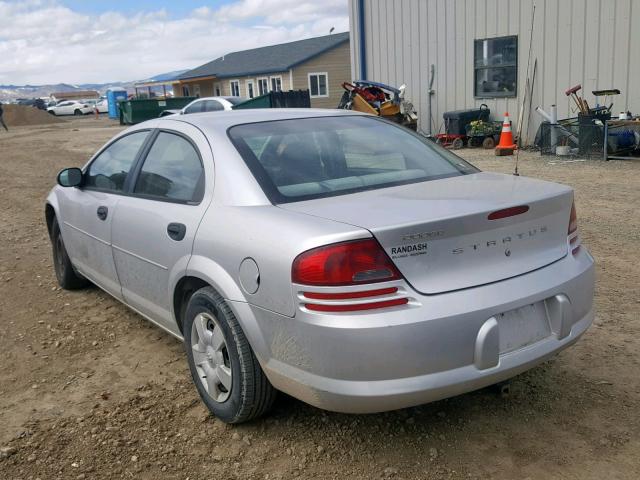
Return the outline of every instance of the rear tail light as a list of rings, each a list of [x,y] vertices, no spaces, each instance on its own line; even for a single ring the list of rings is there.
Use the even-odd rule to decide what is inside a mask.
[[[393,307],[407,304],[410,300],[395,286],[381,288],[347,289],[340,291],[313,290],[313,287],[350,287],[359,285],[366,287],[372,284],[402,279],[400,273],[376,240],[366,239],[332,244],[307,251],[299,255],[294,261],[292,267],[292,283],[306,286],[308,291],[300,292],[300,299],[304,307],[311,311],[324,312],[353,312]]]
[[[294,260],[292,268],[292,279],[294,283],[321,286],[344,286],[394,280],[401,278],[398,271],[384,251],[374,239],[367,239],[333,244],[313,249],[301,254]]]
[[[577,215],[575,206],[575,202],[572,204],[569,223],[568,230],[568,234],[569,242],[572,254],[574,255],[578,253],[580,249],[580,239],[578,234]]]

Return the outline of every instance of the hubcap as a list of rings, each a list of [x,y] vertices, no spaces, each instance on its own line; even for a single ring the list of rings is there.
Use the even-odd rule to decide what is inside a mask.
[[[197,315],[192,323],[191,341],[194,363],[200,381],[204,388],[212,399],[220,403],[226,401],[229,397],[232,385],[232,372],[226,342],[222,331],[216,319],[210,314],[204,312]]]

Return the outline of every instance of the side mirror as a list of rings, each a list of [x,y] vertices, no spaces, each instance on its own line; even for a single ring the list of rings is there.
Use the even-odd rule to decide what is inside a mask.
[[[75,168],[70,168],[64,169],[60,171],[57,177],[57,182],[60,186],[65,187],[77,187],[82,184],[83,176],[81,169],[73,167]]]

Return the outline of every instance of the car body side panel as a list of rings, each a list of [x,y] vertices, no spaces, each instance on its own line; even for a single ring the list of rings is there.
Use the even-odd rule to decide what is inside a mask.
[[[121,196],[102,192],[92,191],[86,191],[73,187],[68,188],[58,187],[53,192],[57,198],[60,212],[64,212],[58,220],[68,254],[75,268],[82,274],[118,299],[122,299],[122,294],[111,250],[111,227],[114,213]],[[105,207],[107,211],[107,216],[105,220],[98,219],[97,212],[98,207]]]
[[[194,257],[215,259],[217,263],[235,283],[239,285],[239,271],[242,261],[246,258],[251,258],[258,264],[260,279],[259,288],[254,294],[242,292],[245,300],[266,309],[290,316],[294,316],[294,306],[291,288],[291,265],[296,256],[301,252],[317,246],[336,242],[370,237],[370,233],[363,229],[332,221],[286,211],[273,206],[253,206],[233,207],[222,205],[214,201],[203,218],[196,237],[193,251]],[[200,262],[195,260],[190,263],[188,271],[194,271]],[[226,299],[239,300],[230,296],[231,292],[221,292]]]
[[[183,123],[167,121],[164,129],[188,136],[199,151],[204,169],[205,185],[203,199],[197,204],[190,204],[162,201],[155,199],[126,196],[122,197],[114,215],[113,226],[113,256],[125,299],[132,306],[161,323],[169,330],[179,332],[173,314],[173,291],[168,290],[173,278],[179,276],[179,271],[185,272],[199,225],[205,212],[212,200],[214,179],[214,166],[210,146],[203,134],[194,127]],[[178,241],[171,239],[166,230],[170,223],[179,223],[186,227],[185,237]]]

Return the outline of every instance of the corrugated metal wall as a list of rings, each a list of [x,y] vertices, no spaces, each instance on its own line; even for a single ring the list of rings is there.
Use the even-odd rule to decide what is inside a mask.
[[[585,97],[591,106],[596,102],[590,91],[597,89],[618,88],[623,93],[615,98],[614,113],[628,109],[640,114],[640,0],[364,0],[367,79],[395,85],[407,84],[408,97],[419,109],[421,130],[427,131],[427,94],[430,63],[435,65],[433,116],[436,132],[442,124],[442,115],[445,111],[476,107],[485,102],[498,118],[507,110],[516,125],[525,85],[533,6],[536,5],[530,71],[536,58],[538,63],[533,96],[533,108],[539,104],[546,109],[552,104],[557,104],[559,118],[570,116],[571,103],[564,91],[575,84],[582,83]],[[518,97],[505,99],[474,99],[473,47],[475,39],[497,37],[518,34]],[[360,78],[360,34],[358,26],[358,0],[350,0],[352,67],[353,78]],[[529,139],[533,138],[540,120],[535,111],[530,117]]]

